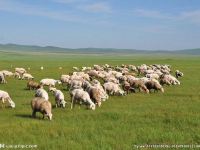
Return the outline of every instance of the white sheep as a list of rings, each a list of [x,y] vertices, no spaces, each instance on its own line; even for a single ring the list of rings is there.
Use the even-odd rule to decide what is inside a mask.
[[[66,101],[64,99],[64,95],[61,91],[56,89],[57,88],[49,88],[49,91],[55,92],[54,93],[56,105],[56,107],[61,107],[65,108]]]
[[[83,81],[81,80],[71,80],[70,83],[70,90],[76,89],[82,87],[83,83]]]
[[[9,71],[5,70],[1,70],[3,71],[0,71],[1,72],[5,75],[3,76],[9,76],[7,77],[13,76],[13,73]]]
[[[21,75],[17,72],[15,72],[14,75],[15,78],[21,79]]]
[[[120,88],[118,84],[111,82],[106,82],[106,84],[105,82],[103,86],[105,90],[105,91],[109,93],[107,94],[114,95],[125,95],[125,92]]]
[[[41,85],[46,86],[55,87],[56,83],[61,84],[61,82],[62,81],[53,79],[45,78],[47,79],[42,79],[40,82]]]
[[[158,80],[159,79],[159,75],[155,73],[149,73],[151,74],[146,74],[146,77],[152,79],[157,79]]]
[[[21,75],[27,72],[26,69],[22,68],[15,68],[15,72],[19,73]]]
[[[72,102],[71,105],[71,110],[75,104],[75,102],[79,102],[79,104],[82,104],[83,102],[87,104],[88,106],[89,104],[89,108],[93,110],[95,110],[95,105],[90,98],[89,94],[85,91],[82,90],[84,89],[74,89],[74,90],[70,92]]]
[[[34,78],[31,74],[27,73],[24,73],[22,76],[22,80],[27,79],[27,80],[34,79]]]
[[[60,81],[63,83],[69,83],[70,76],[68,75],[61,75]]]
[[[42,88],[40,88],[36,90],[35,97],[41,97],[48,101],[49,99],[48,93]]]
[[[15,108],[15,104],[12,100],[7,92],[5,91],[0,90],[0,101],[1,99],[2,103],[5,103],[5,100],[6,102],[7,100],[10,105],[10,107]]]

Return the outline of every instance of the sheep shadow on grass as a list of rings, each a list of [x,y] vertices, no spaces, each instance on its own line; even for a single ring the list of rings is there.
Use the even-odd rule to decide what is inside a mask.
[[[24,118],[27,119],[25,118],[30,119],[42,120],[46,120],[48,119],[43,119],[42,116],[39,115],[35,117],[31,117],[33,116],[29,114],[16,114],[15,116],[20,118]]]
[[[28,114],[17,114],[14,116],[21,118],[27,118],[32,119],[33,118],[32,115]]]

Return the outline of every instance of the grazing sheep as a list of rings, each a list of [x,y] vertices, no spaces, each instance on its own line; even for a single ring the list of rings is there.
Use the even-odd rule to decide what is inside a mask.
[[[103,81],[108,82],[112,82],[118,84],[119,84],[119,80],[118,80],[114,77],[108,77]]]
[[[52,115],[53,117],[52,112],[52,106],[50,102],[45,100],[46,99],[39,97],[35,97],[37,98],[33,98],[32,102],[31,100],[32,113],[32,117],[36,117],[36,112],[41,112],[43,115],[43,119],[46,117],[44,116],[48,117],[49,120],[52,120]]]
[[[122,87],[123,89],[126,93],[127,94],[130,92],[134,92],[135,93],[136,92],[134,88],[131,87],[129,82],[125,81],[122,83]]]
[[[47,102],[49,99],[48,93],[42,88],[40,88],[36,90],[35,97],[41,97],[45,99]]]
[[[70,76],[68,75],[61,75],[60,82],[61,80],[62,84],[66,84],[64,83],[69,84]]]
[[[93,80],[93,86],[97,88],[98,89],[99,89],[101,95],[101,99],[102,101],[106,101],[109,97],[107,93],[106,92],[103,87],[98,80]]]
[[[13,74],[15,78],[21,79],[21,77],[19,73],[17,72],[16,72]]]
[[[175,71],[176,78],[183,77],[184,74],[178,70]]]
[[[61,84],[61,81],[59,80],[50,79],[46,78],[47,79],[42,79],[40,82],[40,83],[42,86],[46,86],[55,87],[56,83]]]
[[[145,84],[148,90],[151,91],[149,90],[154,89],[154,92],[160,90],[163,94],[164,92],[164,88],[157,82],[152,80],[145,83]]]
[[[144,92],[149,93],[149,91],[146,86],[145,87],[144,81],[140,80],[130,80],[130,82],[129,82],[131,87],[135,89],[139,89],[139,91],[146,91]]]
[[[72,80],[70,83],[70,90],[76,89],[82,87],[83,83],[83,81],[81,80]]]
[[[157,79],[158,80],[159,79],[159,75],[155,73],[150,73],[152,74],[146,74],[146,77],[152,79]]]
[[[15,68],[15,72],[19,73],[21,75],[27,72],[24,68]]]
[[[56,89],[57,88],[49,88],[49,92],[50,91],[54,92],[55,99],[56,107],[61,107],[65,108],[66,102],[64,99],[64,95],[61,91]]]
[[[161,83],[166,84],[171,83],[168,85],[178,85],[176,84],[180,85],[180,81],[179,81],[173,76],[169,74],[163,74],[161,77]],[[165,82],[164,83],[164,81],[165,81]]]
[[[9,104],[11,108],[15,108],[15,104],[12,100],[7,92],[5,91],[0,90],[0,101],[1,99],[2,103],[5,103],[6,100]]]
[[[30,90],[38,89],[41,88],[41,85],[38,83],[34,81],[31,80],[27,82],[27,88]]]
[[[105,90],[109,95],[121,95],[121,96],[125,95],[125,92],[120,88],[118,84],[111,82],[106,82],[106,84],[105,82],[103,86]]]
[[[34,78],[31,74],[25,73],[23,74],[21,79],[24,80],[24,79],[31,80],[29,79],[33,80]]]
[[[8,76],[9,77],[13,76],[13,73],[9,71],[5,70],[1,70],[3,71],[0,71],[1,72],[3,73],[5,77]]]
[[[93,101],[93,102],[99,106],[100,108],[101,104],[102,97],[100,89],[98,89],[98,88],[93,86],[89,83],[88,82],[86,89],[85,87],[85,91],[87,91],[89,93],[90,97]]]
[[[89,94],[85,91],[82,90],[84,89],[74,89],[74,90],[70,92],[72,102],[71,105],[71,110],[75,104],[76,103],[80,103],[78,104],[86,103],[84,104],[89,105],[89,108],[93,110],[95,110],[95,105],[90,98]]]
[[[5,80],[5,76],[4,73],[0,72],[0,83],[4,83],[3,84],[8,82]]]

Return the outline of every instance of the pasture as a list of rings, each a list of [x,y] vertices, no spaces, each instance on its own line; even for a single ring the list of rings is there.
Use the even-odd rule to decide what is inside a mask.
[[[143,64],[170,64],[174,70],[179,69],[184,73],[184,77],[180,79],[182,85],[178,86],[164,86],[165,93],[160,92],[148,94],[141,93],[131,94],[123,97],[117,96],[112,96],[106,101],[102,103],[102,106],[94,111],[88,110],[84,106],[70,110],[70,99],[69,92],[64,89],[61,85],[56,88],[63,90],[68,103],[66,108],[53,108],[53,121],[42,120],[42,115],[38,113],[36,119],[31,118],[31,111],[30,102],[34,95],[34,91],[25,90],[27,81],[23,80],[19,80],[12,78],[7,78],[8,84],[0,84],[0,89],[8,92],[16,105],[16,109],[0,108],[1,117],[0,118],[0,143],[9,144],[37,144],[39,149],[45,150],[64,149],[100,149],[98,150],[107,149],[123,150],[128,149],[136,149],[133,145],[154,144],[199,144],[200,142],[200,86],[200,58],[191,56],[166,56],[162,55],[154,56],[137,55],[123,56],[118,55],[114,56],[96,55],[78,55],[44,54],[40,53],[34,54],[0,53],[0,70],[6,69],[12,71],[17,67],[31,68],[30,73],[34,76],[36,81],[46,77],[59,79],[61,74],[66,74],[72,71],[72,66],[91,66],[94,64],[108,64],[112,65],[123,64],[132,64],[136,65]],[[53,94],[49,93],[52,104],[55,105]],[[44,66],[44,70],[40,71],[40,66]],[[62,70],[57,69],[61,66]]]

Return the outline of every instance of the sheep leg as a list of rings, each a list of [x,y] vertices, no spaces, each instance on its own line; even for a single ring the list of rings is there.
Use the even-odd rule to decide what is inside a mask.
[[[72,97],[71,102],[71,110],[73,108],[74,104],[74,97]]]
[[[36,112],[37,111],[33,110],[32,115],[33,118],[37,117],[36,116]]]

